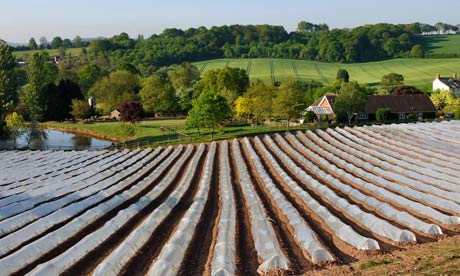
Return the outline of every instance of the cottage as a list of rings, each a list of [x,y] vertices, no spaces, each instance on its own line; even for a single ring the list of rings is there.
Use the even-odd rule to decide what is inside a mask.
[[[389,108],[394,116],[401,120],[406,119],[407,115],[412,113],[419,119],[436,117],[436,109],[434,105],[426,94],[407,94],[403,95],[372,95],[368,96],[366,106],[363,112],[356,114],[356,120],[376,120],[376,111],[381,108]],[[333,103],[337,95],[332,93],[328,93],[312,105],[307,108],[306,111],[312,111],[320,118],[323,114],[327,114],[329,119],[333,118],[334,114],[333,107]]]
[[[334,93],[328,93],[314,103],[305,110],[306,112],[311,111],[315,113],[317,116],[319,120],[322,116],[327,115],[328,119],[331,120],[334,118],[333,106],[335,99],[337,95]]]
[[[397,114],[397,118],[401,120],[406,119],[407,115],[412,113],[419,119],[436,117],[436,109],[429,97],[425,94],[407,94],[405,95],[374,95],[368,96],[368,100],[365,109],[365,113],[360,117],[358,113],[358,119],[367,119],[374,120],[377,109],[384,108],[389,108],[392,114]]]
[[[458,74],[454,73],[451,78],[444,78],[439,74],[437,74],[435,79],[433,82],[433,91],[439,90],[440,91],[450,91],[455,97],[459,97],[460,93],[460,80],[458,80],[457,75]]]
[[[121,116],[121,112],[117,109],[116,109],[112,111],[111,114],[110,118],[113,119],[120,120]]]

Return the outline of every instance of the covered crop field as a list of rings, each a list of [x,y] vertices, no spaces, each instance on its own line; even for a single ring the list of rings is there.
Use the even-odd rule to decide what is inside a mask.
[[[0,151],[0,275],[257,275],[302,274],[328,266],[354,262],[368,255],[404,249],[419,243],[435,242],[447,236],[457,235],[460,230],[460,122],[444,122],[344,128],[267,135],[215,143],[129,151]]]

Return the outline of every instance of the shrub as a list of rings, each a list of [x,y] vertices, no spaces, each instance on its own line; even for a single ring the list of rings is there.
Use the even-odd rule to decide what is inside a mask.
[[[310,111],[306,112],[305,116],[305,120],[308,122],[312,122],[316,120],[317,119],[316,115],[313,111]]]
[[[411,114],[408,114],[406,118],[407,120],[411,120],[412,121],[416,119],[416,115],[413,113],[409,113]]]
[[[383,122],[390,118],[391,113],[391,109],[389,108],[378,108],[376,112],[376,120],[380,122],[383,121]]]
[[[92,113],[91,107],[90,107],[88,103],[84,100],[73,99],[72,102],[72,108],[71,115],[76,119],[86,119],[91,117]]]
[[[460,111],[455,111],[454,114],[454,118],[455,120],[459,120],[460,118]]]

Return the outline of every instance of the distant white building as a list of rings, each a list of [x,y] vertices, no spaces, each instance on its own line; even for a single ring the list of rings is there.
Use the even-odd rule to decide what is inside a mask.
[[[120,120],[121,116],[121,112],[117,109],[116,109],[112,111],[111,114],[110,118],[113,119],[115,119]]]
[[[452,76],[453,77],[447,78],[441,77],[441,75],[437,74],[435,79],[433,82],[433,91],[439,90],[440,91],[450,91],[455,97],[459,97],[460,93],[460,80],[458,80],[457,75],[455,72]]]

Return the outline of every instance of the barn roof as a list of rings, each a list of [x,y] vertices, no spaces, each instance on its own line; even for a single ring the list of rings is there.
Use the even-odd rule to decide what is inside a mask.
[[[375,114],[377,109],[382,108],[390,108],[392,113],[399,113],[422,112],[436,112],[436,109],[432,102],[428,96],[424,94],[417,94],[413,95],[374,95],[368,96],[368,101],[366,107],[366,113]]]

